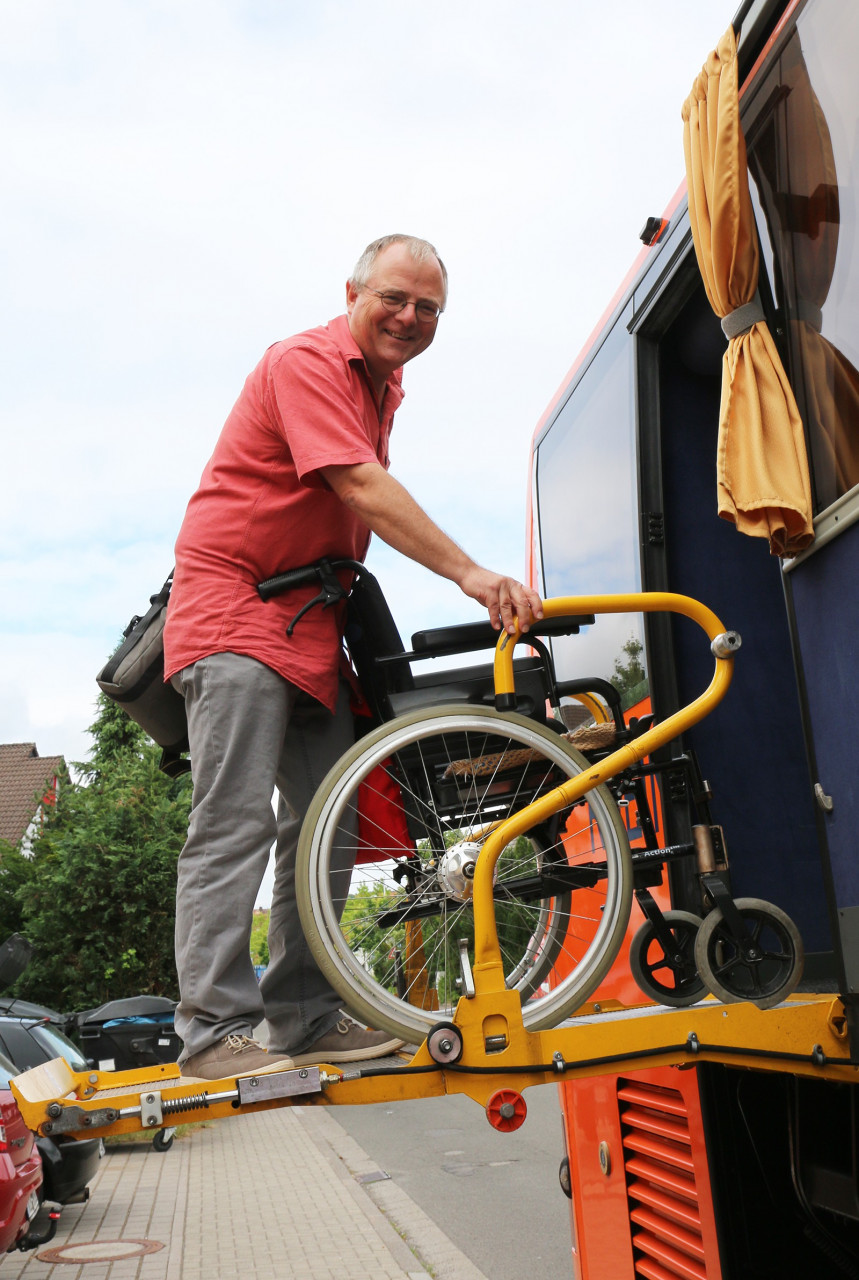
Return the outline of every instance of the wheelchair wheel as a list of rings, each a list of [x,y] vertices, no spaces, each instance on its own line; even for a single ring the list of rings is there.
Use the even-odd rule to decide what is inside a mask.
[[[473,962],[474,923],[471,892],[474,864],[487,835],[500,821],[588,767],[586,760],[558,735],[520,716],[464,705],[405,715],[362,738],[335,766],[316,794],[302,828],[297,862],[297,894],[305,935],[321,969],[354,1014],[369,1024],[411,1041],[420,1040],[445,1016],[451,1017],[459,997],[460,941],[466,939],[468,959]],[[596,989],[617,954],[628,919],[632,888],[631,860],[625,828],[608,790],[599,786],[578,803],[540,823],[502,850],[495,873],[494,908],[507,985],[521,994],[525,1026],[534,1031],[556,1025]],[[388,817],[360,821],[368,791],[385,797]],[[554,968],[552,990],[544,987]]]
[[[735,904],[746,925],[757,952],[755,959],[745,957],[719,908],[715,908],[705,917],[695,944],[695,961],[700,974],[714,995],[726,1002],[750,1001],[763,1009],[774,1007],[794,990],[801,977],[804,959],[804,949],[799,931],[789,916],[774,904],[753,898],[735,900]]]
[[[700,917],[684,911],[667,911],[662,917],[674,940],[673,955],[669,958],[650,921],[646,920],[634,935],[630,948],[630,968],[635,981],[645,995],[659,1004],[675,1007],[684,1007],[695,1003],[707,994],[707,987],[698,974],[694,959],[695,940],[702,922]]]

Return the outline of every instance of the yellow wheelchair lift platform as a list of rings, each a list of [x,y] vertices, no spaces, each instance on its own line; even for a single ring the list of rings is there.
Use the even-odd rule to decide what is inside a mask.
[[[855,1083],[859,1061],[851,1060],[845,1010],[837,995],[798,995],[768,1009],[746,1002],[723,1004],[710,997],[696,1005],[677,1009],[650,1006],[630,1009],[583,1003],[575,1017],[552,1029],[525,1030],[519,993],[506,988],[494,912],[492,875],[504,846],[540,820],[578,802],[586,792],[657,750],[709,713],[727,691],[739,639],[697,600],[668,593],[639,593],[621,596],[562,597],[544,602],[544,616],[669,611],[686,616],[705,630],[717,665],[710,687],[695,701],[499,823],[486,839],[476,863],[473,884],[474,963],[451,1021],[437,1023],[412,1055],[345,1065],[320,1064],[207,1081],[183,1077],[175,1064],[118,1073],[74,1073],[61,1058],[17,1076],[10,1084],[28,1127],[45,1135],[102,1136],[152,1130],[290,1105],[355,1105],[464,1093],[485,1108],[490,1122],[501,1131],[519,1128],[527,1109],[521,1093],[531,1086],[581,1077],[666,1066],[686,1067],[705,1061]],[[512,656],[519,634],[500,637],[495,656],[496,706],[502,711],[515,707]],[[599,981],[599,976],[580,998],[586,1001]]]
[[[454,1019],[433,1032],[413,1056],[336,1066],[323,1064],[206,1081],[182,1077],[176,1064],[123,1072],[74,1073],[62,1058],[20,1074],[11,1085],[28,1127],[44,1135],[103,1136],[132,1133],[294,1105],[356,1105],[463,1093],[485,1108],[490,1124],[502,1131],[520,1127],[527,1110],[522,1094],[526,1087],[595,1075],[664,1066],[685,1067],[706,1061],[855,1083],[859,1064],[849,1058],[845,1012],[839,999],[830,995],[796,996],[773,1009],[762,1010],[749,1003],[721,1004],[710,998],[695,1006],[677,1010],[660,1007],[608,1010],[592,1006],[561,1027],[539,1032],[524,1031],[517,993],[461,999]],[[431,1042],[438,1057],[462,1050],[457,1062],[438,1063],[429,1053]]]

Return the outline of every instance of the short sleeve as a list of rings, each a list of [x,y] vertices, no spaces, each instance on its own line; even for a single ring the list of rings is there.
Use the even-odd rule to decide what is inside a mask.
[[[293,459],[300,484],[312,488],[327,488],[320,471],[327,467],[377,462],[380,443],[377,411],[370,390],[359,371],[352,368],[341,354],[323,351],[310,343],[292,346],[281,354],[271,367],[268,382],[271,416],[282,432]]]

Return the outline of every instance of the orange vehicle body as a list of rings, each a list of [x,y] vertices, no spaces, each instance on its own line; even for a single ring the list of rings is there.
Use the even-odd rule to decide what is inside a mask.
[[[629,966],[629,949],[632,937],[644,918],[634,901],[632,913],[623,944],[609,972],[592,999],[597,1003],[615,1002],[626,1007],[653,1003],[641,991],[633,979]],[[576,939],[572,925],[549,984],[562,980],[581,959],[587,939]],[[620,809],[631,848],[644,847],[644,840],[635,799],[631,795]],[[563,838],[567,858],[571,865],[590,860],[592,850],[580,825],[575,823],[577,835],[565,834]],[[646,778],[649,808],[658,841],[663,847],[661,797],[655,775]],[[650,890],[662,910],[670,909],[670,893],[664,872],[661,883]],[[576,896],[580,903],[590,895],[594,896],[594,910],[582,909],[581,916],[593,919],[599,906],[598,890],[579,889]],[[650,699],[646,698],[632,706],[626,714],[626,719],[640,718],[651,713]],[[572,818],[567,823],[571,831],[574,825]]]
[[[722,1280],[697,1075],[694,1069],[664,1068],[600,1076],[559,1086],[569,1172],[571,1241],[574,1274],[582,1280],[639,1275],[658,1280],[681,1276],[684,1280]],[[624,943],[609,973],[592,999],[597,1006],[620,1005],[630,1008],[653,1002],[638,989],[629,967],[629,943],[644,917],[635,903]],[[634,797],[620,809],[632,849],[645,845]],[[659,844],[663,844],[662,804],[655,775],[646,778],[650,811]],[[591,854],[580,832],[577,845],[564,838],[569,862],[586,861]],[[664,872],[660,884],[650,889],[662,910],[671,909],[670,892]],[[563,978],[576,948],[569,941],[553,977]],[[626,720],[651,714],[649,697],[629,708]]]
[[[567,1136],[571,1179],[570,1214],[574,1273],[585,1280],[641,1275],[656,1280],[678,1277],[688,1280],[720,1280],[717,1236],[696,1072],[673,1068],[600,1076],[561,1088],[565,1132]]]

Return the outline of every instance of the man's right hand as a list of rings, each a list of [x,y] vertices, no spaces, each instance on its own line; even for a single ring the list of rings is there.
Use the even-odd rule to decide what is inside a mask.
[[[458,582],[461,590],[468,596],[479,601],[488,611],[491,624],[497,631],[503,629],[511,634],[515,632],[517,620],[521,632],[526,633],[533,622],[543,618],[542,600],[537,593],[511,577],[500,575],[475,564],[467,570]]]

